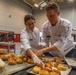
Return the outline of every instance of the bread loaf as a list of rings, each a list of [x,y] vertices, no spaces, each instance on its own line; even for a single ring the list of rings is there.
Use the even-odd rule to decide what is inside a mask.
[[[5,64],[0,58],[0,72],[4,70],[5,68]]]

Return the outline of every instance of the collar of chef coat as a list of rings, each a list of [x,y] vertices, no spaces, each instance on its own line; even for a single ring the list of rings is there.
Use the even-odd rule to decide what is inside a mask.
[[[59,15],[58,20],[55,26],[52,26],[50,22],[48,23],[50,24],[48,24],[50,28],[53,27],[60,26],[60,24],[61,20],[60,22],[61,19]]]
[[[34,33],[35,32],[35,28],[34,26],[33,32],[25,28],[23,29],[29,33]]]

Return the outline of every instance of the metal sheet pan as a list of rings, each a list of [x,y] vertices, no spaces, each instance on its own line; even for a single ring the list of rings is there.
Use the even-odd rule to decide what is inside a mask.
[[[76,61],[72,58],[65,58],[66,61],[68,65],[73,66],[71,67],[76,68]]]
[[[68,75],[70,72],[72,68],[72,67],[69,66],[69,68],[67,64],[63,64],[66,62],[60,62],[60,63],[65,65],[66,67],[66,71],[60,71],[61,73],[61,75]],[[31,68],[27,70],[27,72],[32,74],[39,75],[37,74],[36,74],[31,71],[33,69]],[[41,58],[45,58],[51,60],[54,58],[52,57],[48,57],[45,56]],[[54,61],[54,63],[55,63],[55,62]]]
[[[68,75],[70,72],[72,68],[70,67],[69,69],[66,64],[66,71],[60,71],[61,73],[61,75]],[[32,72],[32,68],[31,68],[27,70],[27,72],[33,74],[38,75],[40,74],[36,74]]]
[[[8,65],[7,61],[6,63],[6,67],[5,70],[1,73],[0,74],[1,75],[10,75],[11,74],[19,71],[30,67],[34,65],[33,64],[29,64],[25,62],[21,64],[12,65]]]

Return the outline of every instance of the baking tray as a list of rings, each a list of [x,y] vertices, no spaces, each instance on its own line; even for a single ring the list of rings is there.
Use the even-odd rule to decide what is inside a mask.
[[[51,56],[46,57],[48,56],[44,56],[43,55],[42,60],[46,58],[46,59],[51,61],[54,62],[53,59],[55,57],[49,57]],[[64,65],[65,61],[63,58],[64,61],[58,63],[63,63]],[[44,61],[43,60],[43,62],[44,62]]]
[[[64,61],[65,62],[60,62],[60,63],[65,65],[66,67],[66,71],[60,71],[61,73],[61,75],[68,75],[70,72],[72,68],[72,67],[69,66],[69,68],[67,64],[63,64],[66,62]],[[31,71],[33,69],[31,68],[27,70],[28,73],[36,75],[40,75],[38,74],[36,74]],[[41,58],[46,59],[44,58],[51,60],[54,58],[52,57],[48,57],[44,56]],[[54,61],[53,63],[55,63]]]
[[[76,60],[75,62],[74,58],[65,58],[66,61],[68,65],[73,66],[71,67],[76,68]]]
[[[26,69],[33,66],[35,64],[29,64],[25,62],[24,62],[21,64],[12,65],[8,65],[8,64],[9,63],[5,62],[6,63],[6,67],[4,71],[1,73],[0,74],[1,75],[9,75],[13,73],[17,72],[21,70]]]
[[[70,72],[72,68],[70,67],[69,69],[67,65],[65,65],[66,67],[66,71],[60,71],[61,73],[61,75],[69,75]],[[28,73],[36,75],[40,75],[38,74],[36,74],[32,72],[32,68],[31,68],[27,70]]]

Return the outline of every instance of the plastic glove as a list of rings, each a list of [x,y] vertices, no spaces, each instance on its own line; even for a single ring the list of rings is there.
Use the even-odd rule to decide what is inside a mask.
[[[34,54],[33,53],[32,58],[33,60],[36,65],[44,65],[44,63]]]

